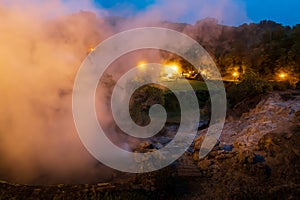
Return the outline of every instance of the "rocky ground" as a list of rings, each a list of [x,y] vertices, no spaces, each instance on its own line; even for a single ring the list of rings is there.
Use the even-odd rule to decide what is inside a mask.
[[[208,178],[217,184],[213,190],[209,184],[204,187],[206,191],[210,190],[212,192],[203,193],[203,197],[214,197],[218,195],[225,198],[241,197],[250,198],[259,198],[264,199],[268,198],[281,199],[298,199],[300,196],[300,96],[298,92],[287,92],[283,93],[272,93],[264,96],[255,108],[244,114],[237,120],[230,118],[226,123],[221,136],[220,141],[210,153],[204,159],[198,160],[198,152],[206,130],[201,131],[199,136],[195,142],[195,150],[193,157],[204,176]]]
[[[287,92],[275,92],[260,96],[255,99],[248,99],[249,103],[244,102],[230,112],[219,142],[205,158],[198,160],[198,154],[202,141],[207,130],[200,131],[196,139],[193,147],[171,166],[153,173],[137,175],[125,175],[122,179],[108,183],[77,185],[31,186],[10,184],[5,182],[0,182],[0,199],[300,199],[300,91],[289,91]],[[145,143],[140,147],[146,149],[160,148],[169,138],[165,136],[160,140]],[[171,132],[177,127],[171,127]]]

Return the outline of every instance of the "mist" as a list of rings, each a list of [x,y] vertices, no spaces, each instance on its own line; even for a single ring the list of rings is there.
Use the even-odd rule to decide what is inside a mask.
[[[20,4],[8,4],[0,7],[0,45],[0,88],[1,92],[0,105],[0,154],[1,158],[0,169],[0,178],[14,182],[23,183],[89,181],[110,176],[109,170],[99,170],[97,163],[84,148],[77,136],[72,116],[71,103],[71,93],[76,72],[87,53],[88,45],[94,45],[111,35],[109,27],[92,13],[83,12],[67,15],[69,11],[64,4],[57,1],[47,1],[45,5],[26,1],[26,6],[21,8]],[[48,9],[47,3],[51,4]]]
[[[149,7],[143,12],[138,13],[114,28],[104,20],[104,16],[110,15],[108,11],[94,6],[91,1],[76,1],[50,0],[12,1],[0,0],[0,92],[0,179],[17,183],[41,184],[64,183],[85,183],[110,180],[114,175],[115,171],[103,165],[94,159],[83,146],[76,132],[72,114],[72,89],[77,70],[88,53],[88,48],[93,47],[116,32],[134,27],[151,26],[160,26],[160,21],[168,19],[175,21],[183,17],[191,10],[196,13],[195,6],[200,6],[194,1],[185,4],[183,0],[170,3],[162,1]],[[214,12],[213,8],[207,11],[208,5],[200,8],[201,15],[195,14],[194,18],[200,18],[206,16],[206,12]],[[112,119],[103,113],[97,115],[102,123],[109,123]],[[223,16],[224,9],[216,9],[217,15]],[[115,69],[118,73],[125,68]],[[230,15],[228,19],[237,17]],[[99,97],[98,102],[104,99]],[[223,5],[227,2],[223,0]],[[80,11],[87,10],[92,12]]]

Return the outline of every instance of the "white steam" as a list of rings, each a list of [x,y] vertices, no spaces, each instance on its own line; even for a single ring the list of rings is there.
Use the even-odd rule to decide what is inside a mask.
[[[135,17],[114,28],[110,27],[100,16],[107,15],[108,11],[96,9],[90,1],[52,0],[0,0],[0,178],[13,182],[28,183],[84,182],[97,181],[107,179],[111,176],[112,171],[96,162],[85,149],[78,138],[73,121],[71,96],[74,79],[77,71],[81,63],[86,56],[88,48],[97,44],[117,30],[122,30],[135,27],[159,25],[159,21],[169,19],[173,21],[183,19],[189,16],[194,19],[200,19],[207,16],[216,17],[226,23],[233,23],[237,20],[246,19],[244,12],[230,0],[213,1],[215,4],[192,0],[182,1],[177,0],[171,1],[158,0],[156,4],[147,8],[145,12],[138,13]],[[98,15],[88,12],[78,12],[82,10],[92,10]],[[100,116],[100,121],[110,121]]]

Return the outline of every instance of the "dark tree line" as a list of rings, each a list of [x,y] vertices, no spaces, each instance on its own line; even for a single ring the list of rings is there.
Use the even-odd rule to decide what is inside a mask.
[[[200,44],[203,42],[204,47],[209,50],[221,72],[225,75],[229,68],[236,68],[242,75],[249,67],[261,76],[270,79],[274,79],[274,77],[280,70],[290,74],[292,76],[299,76],[300,68],[300,24],[296,25],[292,27],[288,26],[283,26],[272,21],[263,20],[258,24],[250,23],[252,24],[244,24],[238,27],[228,27],[216,24],[210,24],[211,28],[211,31],[221,29],[221,31],[214,41],[210,42],[205,42],[200,31],[197,39]]]
[[[219,68],[223,76],[228,75],[232,70],[236,70],[240,74],[244,74],[247,69],[250,69],[265,79],[273,79],[279,71],[287,72],[290,76],[299,77],[300,69],[300,24],[291,27],[282,25],[272,21],[264,20],[257,24],[253,23],[245,24],[235,27],[221,25],[214,19],[209,18],[199,21],[194,25],[164,22],[164,26],[170,28],[183,32],[197,40],[210,54]]]

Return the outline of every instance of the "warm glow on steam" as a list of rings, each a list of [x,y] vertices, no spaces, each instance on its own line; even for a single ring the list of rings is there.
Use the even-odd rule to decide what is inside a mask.
[[[138,62],[137,66],[141,69],[144,69],[146,66],[147,62],[145,61],[142,61]]]

